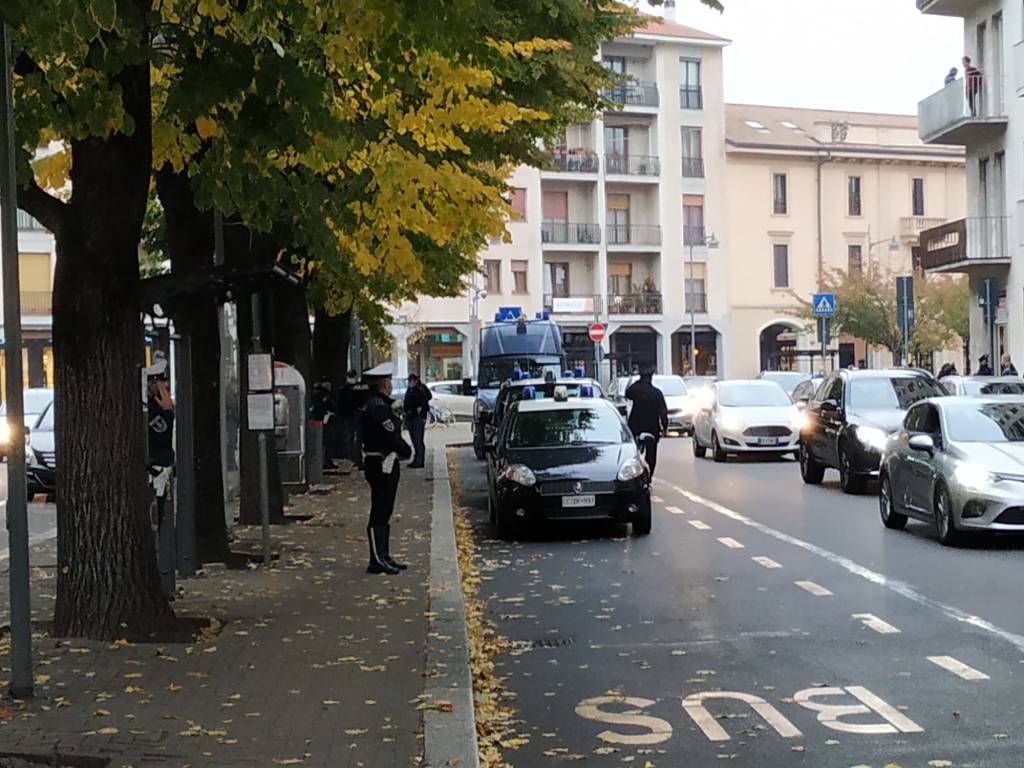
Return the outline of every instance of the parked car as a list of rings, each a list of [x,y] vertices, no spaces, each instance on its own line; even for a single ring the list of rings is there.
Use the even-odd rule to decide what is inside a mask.
[[[36,494],[52,494],[56,492],[55,431],[55,401],[51,395],[50,401],[31,428],[26,447],[27,496],[30,501]]]
[[[476,398],[476,394],[463,394],[463,381],[458,381],[442,381],[432,382],[427,384],[433,396],[433,402],[440,407],[449,409],[457,419],[472,419],[473,413],[473,405]],[[477,383],[473,382],[474,392]]]
[[[881,463],[879,504],[883,524],[889,529],[902,529],[911,517],[934,523],[941,544],[955,545],[964,530],[1024,531],[1024,397],[998,395],[975,397],[944,397],[917,403],[908,410],[899,435],[886,446]]]
[[[799,451],[801,474],[805,484],[821,484],[826,468],[839,469],[841,487],[845,493],[859,493],[863,491],[869,478],[877,476],[881,455],[891,436],[899,431],[908,408],[921,400],[946,395],[945,391],[928,372],[915,369],[882,369],[878,370],[843,370],[832,374],[820,387],[804,412],[807,418],[800,436]]]
[[[775,382],[783,388],[787,395],[791,396],[796,387],[802,383],[807,381],[811,378],[810,374],[797,371],[765,371],[760,374],[759,378],[762,380]]]
[[[772,381],[760,380],[732,380],[713,384],[710,402],[697,413],[694,419],[693,448],[695,457],[703,457],[710,448],[715,462],[724,462],[730,453],[765,452],[781,455],[796,451],[803,416],[780,385]]]
[[[503,537],[514,533],[516,528],[548,521],[609,519],[633,523],[634,534],[648,534],[651,529],[650,475],[631,432],[615,406],[603,398],[569,397],[561,386],[553,399],[522,400],[512,403],[493,444],[488,445],[488,507],[491,520]]]
[[[30,429],[53,399],[53,390],[49,388],[30,388],[23,391],[23,425]],[[0,457],[6,457],[6,452],[10,437],[10,426],[6,418],[7,410],[7,402],[0,405]]]
[[[592,397],[604,398],[605,394],[597,380],[586,378],[553,378],[551,379],[523,379],[505,382],[498,391],[492,410],[485,416],[481,414],[485,445],[492,443],[508,412],[514,403],[524,399],[536,399],[553,398],[555,388],[560,386],[565,388],[566,396],[570,398],[578,397],[582,394]]]
[[[1019,395],[1024,395],[1024,379],[1013,376],[960,376],[956,375],[943,377],[939,382],[943,389],[950,395],[973,396],[996,394]]]
[[[673,375],[655,375],[651,378],[653,385],[663,393],[668,411],[668,433],[691,434],[693,429],[693,416],[696,409],[694,402],[689,396],[688,388],[681,376]],[[626,405],[627,416],[632,404],[625,397],[625,393],[632,384],[638,380],[638,375],[628,377],[619,377],[617,385],[617,398]]]

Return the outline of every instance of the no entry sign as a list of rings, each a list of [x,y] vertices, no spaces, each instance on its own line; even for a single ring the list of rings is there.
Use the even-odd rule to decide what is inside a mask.
[[[606,333],[606,325],[596,322],[589,325],[589,337],[593,342],[598,343],[602,342],[604,340]]]

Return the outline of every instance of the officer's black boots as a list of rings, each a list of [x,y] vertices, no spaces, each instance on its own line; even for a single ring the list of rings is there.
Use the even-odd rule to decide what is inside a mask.
[[[399,573],[399,568],[392,564],[386,559],[387,547],[387,526],[383,525],[367,526],[367,532],[369,544],[370,558],[366,572],[370,574],[383,574],[394,575]]]
[[[390,554],[390,525],[387,524],[381,527],[385,528],[386,533],[383,539],[383,550],[381,557],[384,562],[401,571],[405,571],[408,567],[407,565],[393,559]]]

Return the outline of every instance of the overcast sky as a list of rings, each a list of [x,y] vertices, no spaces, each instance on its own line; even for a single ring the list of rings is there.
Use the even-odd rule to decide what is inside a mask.
[[[727,9],[721,14],[706,8],[697,0],[677,0],[677,21],[733,40],[725,50],[725,95],[728,102],[915,114],[917,102],[943,86],[943,79],[951,66],[960,67],[963,44],[963,20],[919,14],[914,0],[722,0]],[[663,9],[639,0],[640,9],[663,15]]]

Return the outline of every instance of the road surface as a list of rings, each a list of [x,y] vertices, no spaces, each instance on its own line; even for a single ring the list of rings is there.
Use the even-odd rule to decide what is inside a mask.
[[[497,672],[506,676],[527,744],[504,755],[514,766],[558,766],[582,759],[590,766],[711,766],[724,759],[737,766],[811,766],[818,768],[1020,765],[1024,705],[1016,675],[1024,675],[1024,613],[1021,603],[1024,539],[979,539],[958,550],[940,547],[929,527],[912,521],[903,533],[882,528],[875,496],[845,497],[831,471],[821,487],[804,486],[795,461],[730,460],[726,465],[693,458],[689,438],[663,441],[659,457],[653,532],[649,537],[631,538],[624,527],[586,524],[536,531],[514,542],[499,541],[487,520],[484,465],[467,448],[456,451],[457,478],[477,536],[485,578],[481,590],[491,620],[513,648],[498,657]]]

